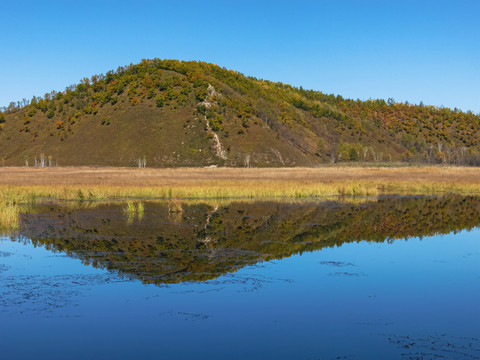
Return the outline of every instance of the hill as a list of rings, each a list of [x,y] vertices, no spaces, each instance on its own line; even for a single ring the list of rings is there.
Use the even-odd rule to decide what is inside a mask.
[[[209,63],[153,59],[85,79],[61,92],[54,91],[43,96],[12,103],[0,113],[0,160],[7,165],[87,165],[170,167],[189,166],[314,166],[324,163],[350,161],[400,161],[437,163],[480,164],[480,116],[452,109],[379,100],[359,101],[254,78]]]

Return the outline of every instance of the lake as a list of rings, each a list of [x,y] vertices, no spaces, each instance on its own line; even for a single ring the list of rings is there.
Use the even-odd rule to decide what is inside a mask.
[[[449,195],[442,197],[404,197],[287,201],[135,201],[128,206],[124,203],[53,202],[37,204],[20,214],[18,231],[0,237],[0,359],[400,359],[480,359],[480,198]]]

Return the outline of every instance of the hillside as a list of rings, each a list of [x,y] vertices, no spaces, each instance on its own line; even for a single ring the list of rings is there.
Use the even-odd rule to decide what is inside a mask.
[[[208,63],[153,59],[87,78],[61,92],[54,92],[11,104],[0,113],[0,160],[7,165],[90,165],[168,167],[191,166],[314,166],[324,163],[351,161],[398,161],[465,164],[480,164],[480,117],[470,112],[420,105],[413,105],[381,100],[359,101],[253,78]]]

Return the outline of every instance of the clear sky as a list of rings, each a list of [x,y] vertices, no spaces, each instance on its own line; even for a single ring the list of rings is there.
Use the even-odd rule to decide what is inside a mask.
[[[48,1],[0,0],[0,105],[56,90],[61,90],[85,77],[106,72],[119,66],[138,62],[143,58],[163,58],[207,61],[256,77],[360,99],[393,97],[397,101],[442,105],[480,113],[480,0],[424,1],[365,0],[271,1],[229,0],[221,1],[198,0],[142,1]]]

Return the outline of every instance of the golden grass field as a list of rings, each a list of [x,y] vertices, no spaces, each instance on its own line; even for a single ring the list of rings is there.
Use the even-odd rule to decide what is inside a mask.
[[[480,168],[466,167],[378,167],[327,166],[318,168],[194,168],[160,169],[69,167],[37,168],[15,167],[0,167],[0,229],[15,228],[21,204],[35,203],[39,199],[72,200],[192,199],[216,199],[239,198],[261,199],[272,198],[277,199],[342,196],[417,195],[440,195],[448,193],[455,193],[469,195],[480,194]]]
[[[468,193],[480,193],[480,168],[466,167],[357,167],[344,166],[338,167],[303,168],[194,168],[160,169],[69,167],[39,168],[13,167],[0,168],[0,192],[19,190],[26,192],[33,192],[38,196],[49,196],[63,198],[76,198],[80,191],[87,196],[91,195],[97,198],[122,196],[127,197],[134,196],[207,198],[216,197],[272,197],[285,196],[289,197],[335,195],[426,194],[451,192]]]

